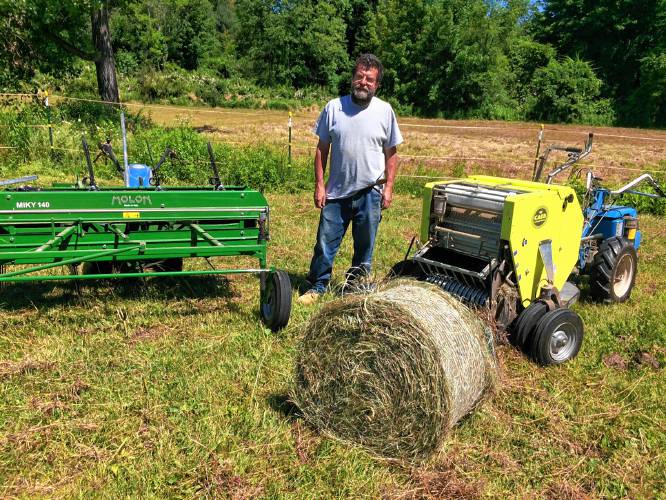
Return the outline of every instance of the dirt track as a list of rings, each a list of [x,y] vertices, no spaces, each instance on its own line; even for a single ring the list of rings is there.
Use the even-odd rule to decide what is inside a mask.
[[[443,175],[450,173],[453,165],[464,164],[466,171],[529,178],[533,165],[539,125],[534,123],[478,121],[457,121],[430,119],[399,118],[405,141],[399,149],[402,174],[415,173],[424,169],[441,171]],[[593,152],[583,163],[605,179],[618,182],[632,178],[643,172],[666,172],[666,131],[619,128],[559,125],[545,125],[544,146],[555,143],[581,147],[590,131],[595,134]],[[196,108],[150,106],[143,110],[159,123],[166,125],[184,122],[219,141],[234,144],[267,144],[287,148],[288,113],[284,111]],[[294,155],[311,155],[316,142],[311,130],[319,112],[314,109],[293,113],[292,150]],[[565,155],[551,156],[562,161]]]

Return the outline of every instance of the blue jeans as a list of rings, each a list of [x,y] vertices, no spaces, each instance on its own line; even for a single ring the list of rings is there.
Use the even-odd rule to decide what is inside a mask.
[[[317,237],[308,277],[313,290],[320,293],[324,292],[331,278],[333,262],[350,222],[352,223],[353,253],[351,267],[347,273],[347,281],[370,272],[375,240],[379,223],[381,219],[381,195],[374,188],[367,188],[352,196],[344,199],[328,200],[321,211]]]

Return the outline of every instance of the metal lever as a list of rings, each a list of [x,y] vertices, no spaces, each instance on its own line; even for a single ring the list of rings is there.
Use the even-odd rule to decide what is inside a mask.
[[[657,182],[651,175],[646,173],[636,178],[617,190],[610,192],[614,195],[621,194],[628,192],[634,194],[655,198],[666,197],[666,195]],[[658,195],[634,191],[630,189],[644,181],[647,181],[654,188]]]
[[[551,184],[554,177],[563,171],[567,169],[590,154],[592,149],[593,137],[593,133],[589,133],[588,137],[582,149],[576,147],[556,145],[549,146],[546,150],[543,156],[539,158],[538,163],[535,167],[533,175],[533,181],[538,182],[549,155],[553,151],[563,151],[567,153],[568,157],[567,161],[549,173],[546,180],[546,184]]]
[[[35,180],[38,179],[38,175],[30,175],[30,176],[0,181],[0,186],[5,186],[22,183],[26,182],[30,182]]]
[[[117,171],[122,174],[123,170],[120,164],[113,151],[111,144],[110,139],[107,138],[106,144],[101,142],[97,144],[100,151],[93,161],[95,162],[103,155],[110,159],[114,165]]]
[[[157,164],[154,168],[152,173],[157,173],[160,168],[167,158],[168,156],[171,160],[171,158],[175,158],[176,156],[175,152],[168,146],[167,146],[163,154]]]
[[[89,180],[89,190],[96,190],[98,189],[95,178],[94,173],[92,162],[90,158],[90,154],[88,145],[84,135],[82,138],[82,143],[88,170]]]
[[[224,186],[222,185],[218,169],[216,164],[214,152],[212,146],[210,142],[208,142],[207,147],[209,155],[211,168],[213,171],[214,176],[209,179],[209,183],[215,186],[215,190],[223,190]]]

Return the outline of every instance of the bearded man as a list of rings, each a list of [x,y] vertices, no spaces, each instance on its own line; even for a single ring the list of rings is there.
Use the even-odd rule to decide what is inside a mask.
[[[319,138],[314,161],[315,188],[313,205],[321,210],[317,237],[308,277],[311,288],[297,300],[304,304],[312,304],[324,293],[331,278],[334,260],[348,227],[351,222],[354,251],[350,269],[345,273],[348,284],[370,272],[375,241],[382,210],[391,206],[397,163],[397,147],[403,141],[392,106],[375,96],[383,75],[382,62],[373,54],[362,54],[355,62],[351,84],[351,94],[329,101],[319,116],[314,132]],[[323,180],[330,152],[330,171],[327,183]]]

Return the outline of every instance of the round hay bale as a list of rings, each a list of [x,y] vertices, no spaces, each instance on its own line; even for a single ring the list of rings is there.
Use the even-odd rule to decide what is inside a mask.
[[[383,457],[412,461],[425,459],[439,448],[448,430],[459,420],[474,409],[495,384],[497,368],[492,337],[476,315],[456,299],[435,286],[411,280],[400,280],[381,290],[365,295],[347,297],[329,304],[309,322],[297,353],[296,384],[293,398],[307,420],[322,433],[345,442],[358,444]]]

